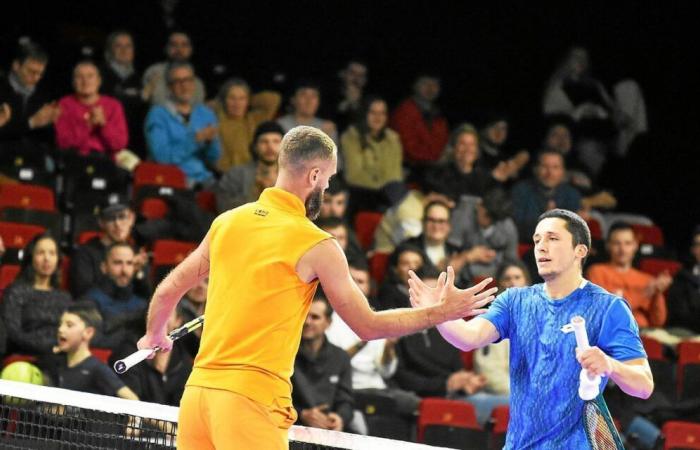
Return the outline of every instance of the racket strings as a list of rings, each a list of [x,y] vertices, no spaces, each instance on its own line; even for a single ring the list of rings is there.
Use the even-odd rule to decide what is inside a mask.
[[[585,404],[584,413],[584,417],[587,435],[591,445],[594,450],[616,450],[619,448],[615,439],[616,431],[611,430],[611,426],[596,405],[591,402]]]

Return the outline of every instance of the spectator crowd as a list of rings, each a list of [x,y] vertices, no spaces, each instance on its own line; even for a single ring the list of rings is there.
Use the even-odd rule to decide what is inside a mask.
[[[367,89],[371,68],[362,60],[349,60],[331,90],[318,80],[300,78],[288,92],[257,90],[251,82],[234,76],[217,86],[207,85],[192,62],[193,46],[190,35],[178,30],[169,35],[164,59],[140,71],[135,63],[136,43],[129,31],[117,30],[106,38],[103,58],[74,61],[71,84],[56,96],[41,83],[53,60],[36,42],[23,39],[0,81],[0,350],[4,366],[20,360],[35,363],[55,386],[177,406],[198,349],[197,333],[176,342],[172,352],[160,354],[118,377],[104,366],[134,351],[145,326],[145,315],[154,285],[205,234],[215,215],[252,201],[276,181],[279,146],[284,133],[299,124],[320,128],[338,144],[339,172],[326,193],[317,225],[332,234],[346,253],[353,278],[376,310],[408,306],[408,270],[431,282],[451,264],[462,288],[490,276],[501,289],[540,282],[532,252],[532,235],[539,214],[558,207],[578,212],[590,225],[594,243],[584,276],[628,301],[646,342],[662,345],[664,361],[674,364],[682,346],[700,336],[700,228],[696,228],[688,255],[678,255],[664,245],[663,232],[650,217],[622,209],[600,176],[613,160],[624,160],[630,147],[648,128],[642,89],[630,79],[609,88],[594,76],[586,48],[573,48],[554,71],[542,95],[540,145],[527,150],[511,146],[509,113],[497,111],[499,104],[468,123],[453,123],[440,110],[441,80],[437,73],[417,73],[404,99],[395,105]],[[464,355],[432,329],[402,338],[362,342],[332,309],[322,292],[318,292],[307,315],[292,381],[300,425],[384,436],[393,425],[411,439],[422,398],[441,397],[473,404],[479,425],[487,428],[494,407],[509,404],[508,340]],[[188,292],[168,324],[173,329],[206,311],[206,282]],[[700,389],[673,385],[655,400],[660,406],[700,393]],[[611,408],[625,428],[644,408],[611,403]],[[365,406],[381,405],[394,422],[380,427]],[[51,206],[35,207],[33,194],[48,190]]]

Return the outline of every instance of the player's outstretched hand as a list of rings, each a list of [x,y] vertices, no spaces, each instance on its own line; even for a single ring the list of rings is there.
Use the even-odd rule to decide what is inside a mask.
[[[435,287],[431,287],[425,284],[413,271],[409,271],[409,296],[411,303],[414,307],[425,307],[440,304],[445,320],[456,320],[481,314],[485,312],[484,306],[493,301],[497,288],[492,288],[484,290],[493,279],[487,278],[479,283],[467,289],[459,289],[454,284],[455,275],[452,267],[448,266],[447,273],[441,273]]]

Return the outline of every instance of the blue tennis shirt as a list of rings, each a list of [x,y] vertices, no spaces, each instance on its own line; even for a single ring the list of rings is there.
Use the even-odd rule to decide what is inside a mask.
[[[590,346],[597,346],[608,355],[619,361],[647,358],[639,336],[639,330],[630,308],[625,300],[588,281],[563,299],[553,300],[547,295],[543,284],[522,288],[511,288],[499,295],[486,313],[479,316],[493,323],[502,339],[510,338],[510,383],[511,387],[510,416],[505,449],[589,449],[583,425],[583,402],[578,395],[579,375],[581,367],[575,357],[576,340],[573,332],[565,333],[560,329],[574,316],[579,315],[585,319]],[[602,377],[601,392],[607,382],[607,377]]]

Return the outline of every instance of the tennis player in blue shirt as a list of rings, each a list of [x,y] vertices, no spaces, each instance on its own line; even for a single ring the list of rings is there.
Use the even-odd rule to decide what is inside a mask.
[[[579,375],[582,367],[592,375],[601,375],[600,392],[610,378],[627,394],[645,399],[651,395],[654,386],[650,368],[639,335],[639,330],[627,302],[582,278],[582,267],[591,245],[590,231],[583,218],[570,211],[555,208],[540,216],[533,238],[538,271],[545,283],[527,287],[509,289],[499,295],[488,310],[480,310],[481,315],[469,321],[460,320],[443,323],[437,327],[444,338],[463,351],[469,351],[503,339],[510,339],[510,368],[511,390],[510,416],[505,449],[591,449],[584,430],[583,401],[578,395]],[[430,288],[412,273],[410,283],[411,302],[416,307],[427,306],[459,292],[454,285],[454,271],[449,267],[441,276],[436,287]],[[567,333],[567,325],[575,315],[585,318],[590,347],[583,351],[577,351],[574,333]]]

